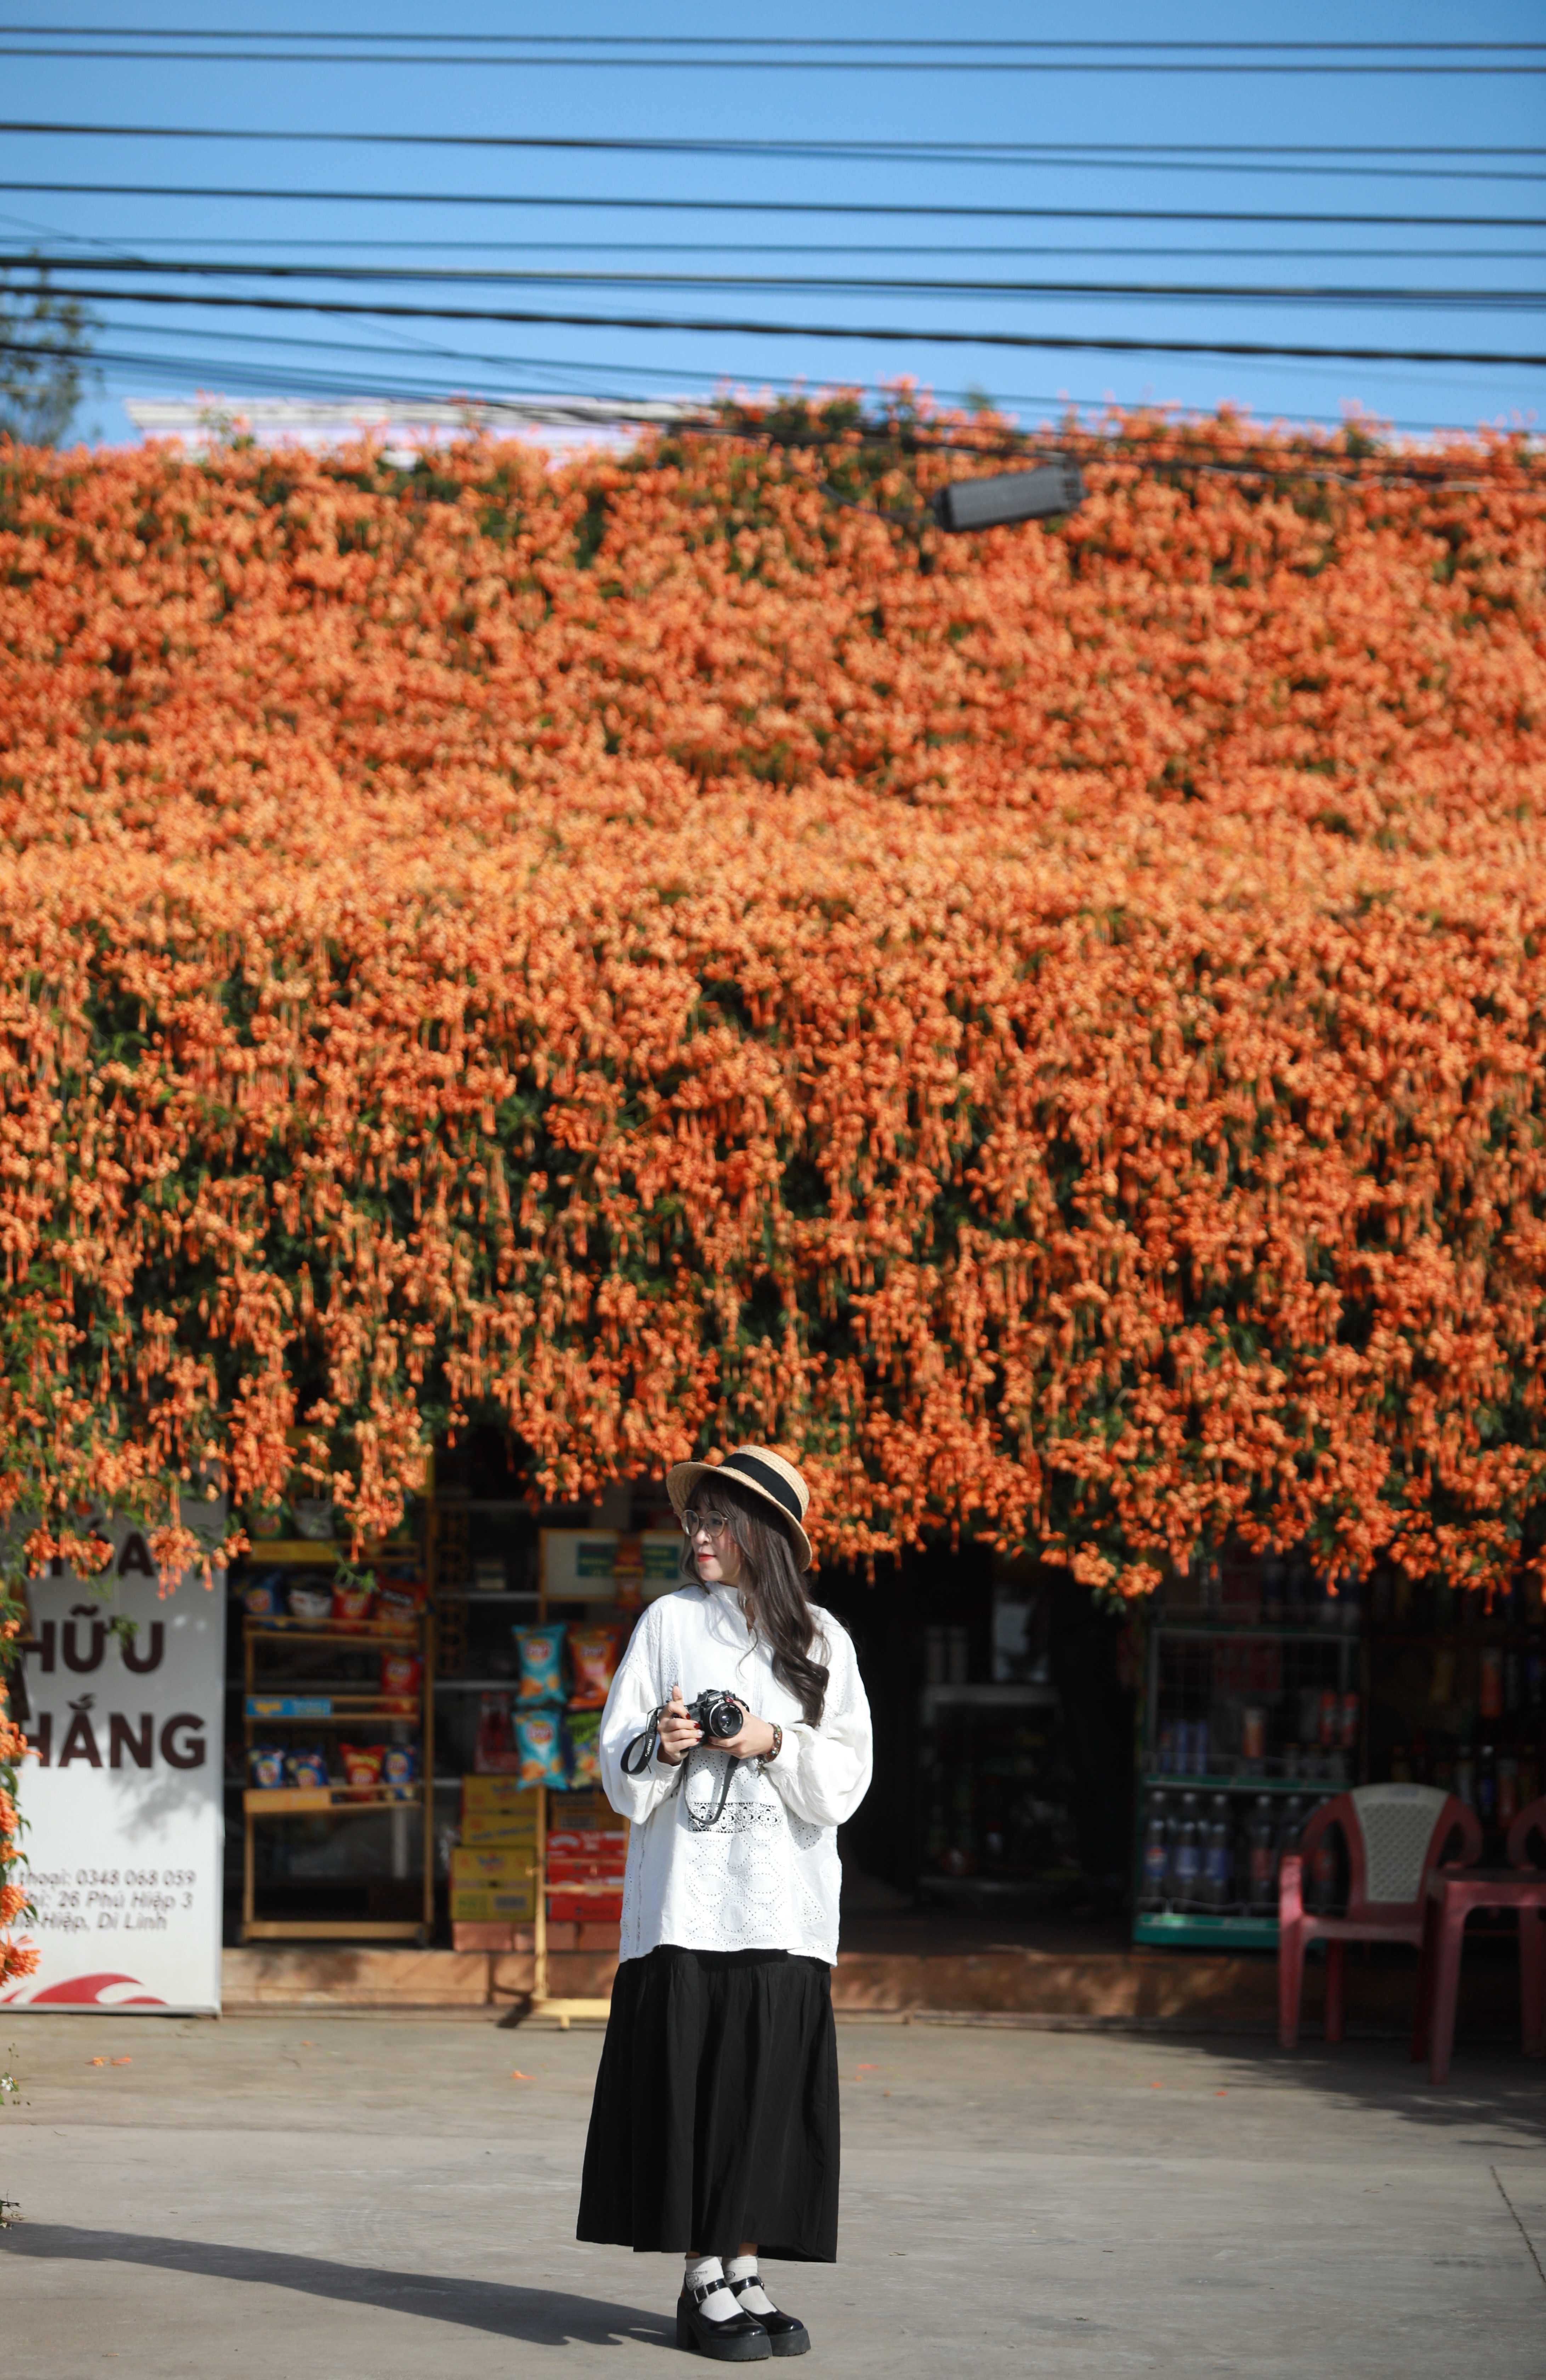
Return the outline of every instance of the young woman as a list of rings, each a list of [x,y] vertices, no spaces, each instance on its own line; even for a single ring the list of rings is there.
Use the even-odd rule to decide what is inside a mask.
[[[800,1472],[769,1450],[742,1446],[717,1464],[682,1463],[667,1484],[686,1534],[683,1588],[647,1606],[619,1668],[600,1730],[602,1779],[612,1807],[632,1822],[622,1903],[622,1947],[587,2140],[577,2237],[685,2255],[677,2344],[723,2361],[803,2353],[811,2344],[803,2323],[779,2310],[763,2284],[757,2258],[835,2261],[839,2171],[838,2082],[829,1971],[836,1959],[839,1869],[834,1833],[862,1802],[871,1772],[871,1721],[851,1641],[839,1623],[805,1597],[807,1488]],[[736,1705],[734,1730],[705,1736],[691,1708],[707,1691]]]

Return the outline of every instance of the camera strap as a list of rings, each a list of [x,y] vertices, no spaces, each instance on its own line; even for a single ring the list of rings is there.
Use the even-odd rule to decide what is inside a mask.
[[[622,1753],[621,1765],[623,1774],[632,1778],[643,1774],[656,1759],[658,1751],[660,1721],[670,1706],[659,1706],[654,1711],[646,1727],[631,1740]],[[731,1782],[740,1760],[728,1755],[715,1806],[709,1817],[700,1817],[683,1795],[683,1804],[690,1824],[696,1831],[709,1831],[719,1825],[728,1803]],[[673,1790],[681,1790],[687,1775],[690,1755],[678,1764]]]

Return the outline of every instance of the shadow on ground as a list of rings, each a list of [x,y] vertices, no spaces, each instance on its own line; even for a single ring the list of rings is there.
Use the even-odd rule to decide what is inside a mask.
[[[534,2345],[607,2344],[627,2340],[644,2346],[675,2345],[671,2331],[658,2313],[558,2291],[355,2266],[297,2254],[54,2225],[30,2225],[11,2229],[3,2242],[4,2252],[44,2261],[129,2264],[197,2277],[269,2285],[344,2304],[405,2312]]]

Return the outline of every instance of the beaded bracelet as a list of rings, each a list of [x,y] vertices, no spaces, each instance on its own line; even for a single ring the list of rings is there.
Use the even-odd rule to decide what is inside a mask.
[[[769,1722],[774,1739],[772,1747],[769,1753],[764,1755],[764,1764],[777,1760],[781,1751],[783,1737],[781,1727],[777,1723]]]

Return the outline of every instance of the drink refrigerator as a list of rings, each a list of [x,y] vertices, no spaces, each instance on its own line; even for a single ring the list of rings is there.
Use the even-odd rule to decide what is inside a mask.
[[[1277,1866],[1320,1803],[1364,1777],[1365,1653],[1357,1588],[1330,1597],[1306,1567],[1245,1558],[1198,1563],[1148,1622],[1137,1812],[1134,1941],[1196,1948],[1276,1948]],[[1335,1836],[1324,1855],[1327,1873],[1306,1879],[1312,1904],[1334,1900],[1338,1885]]]

